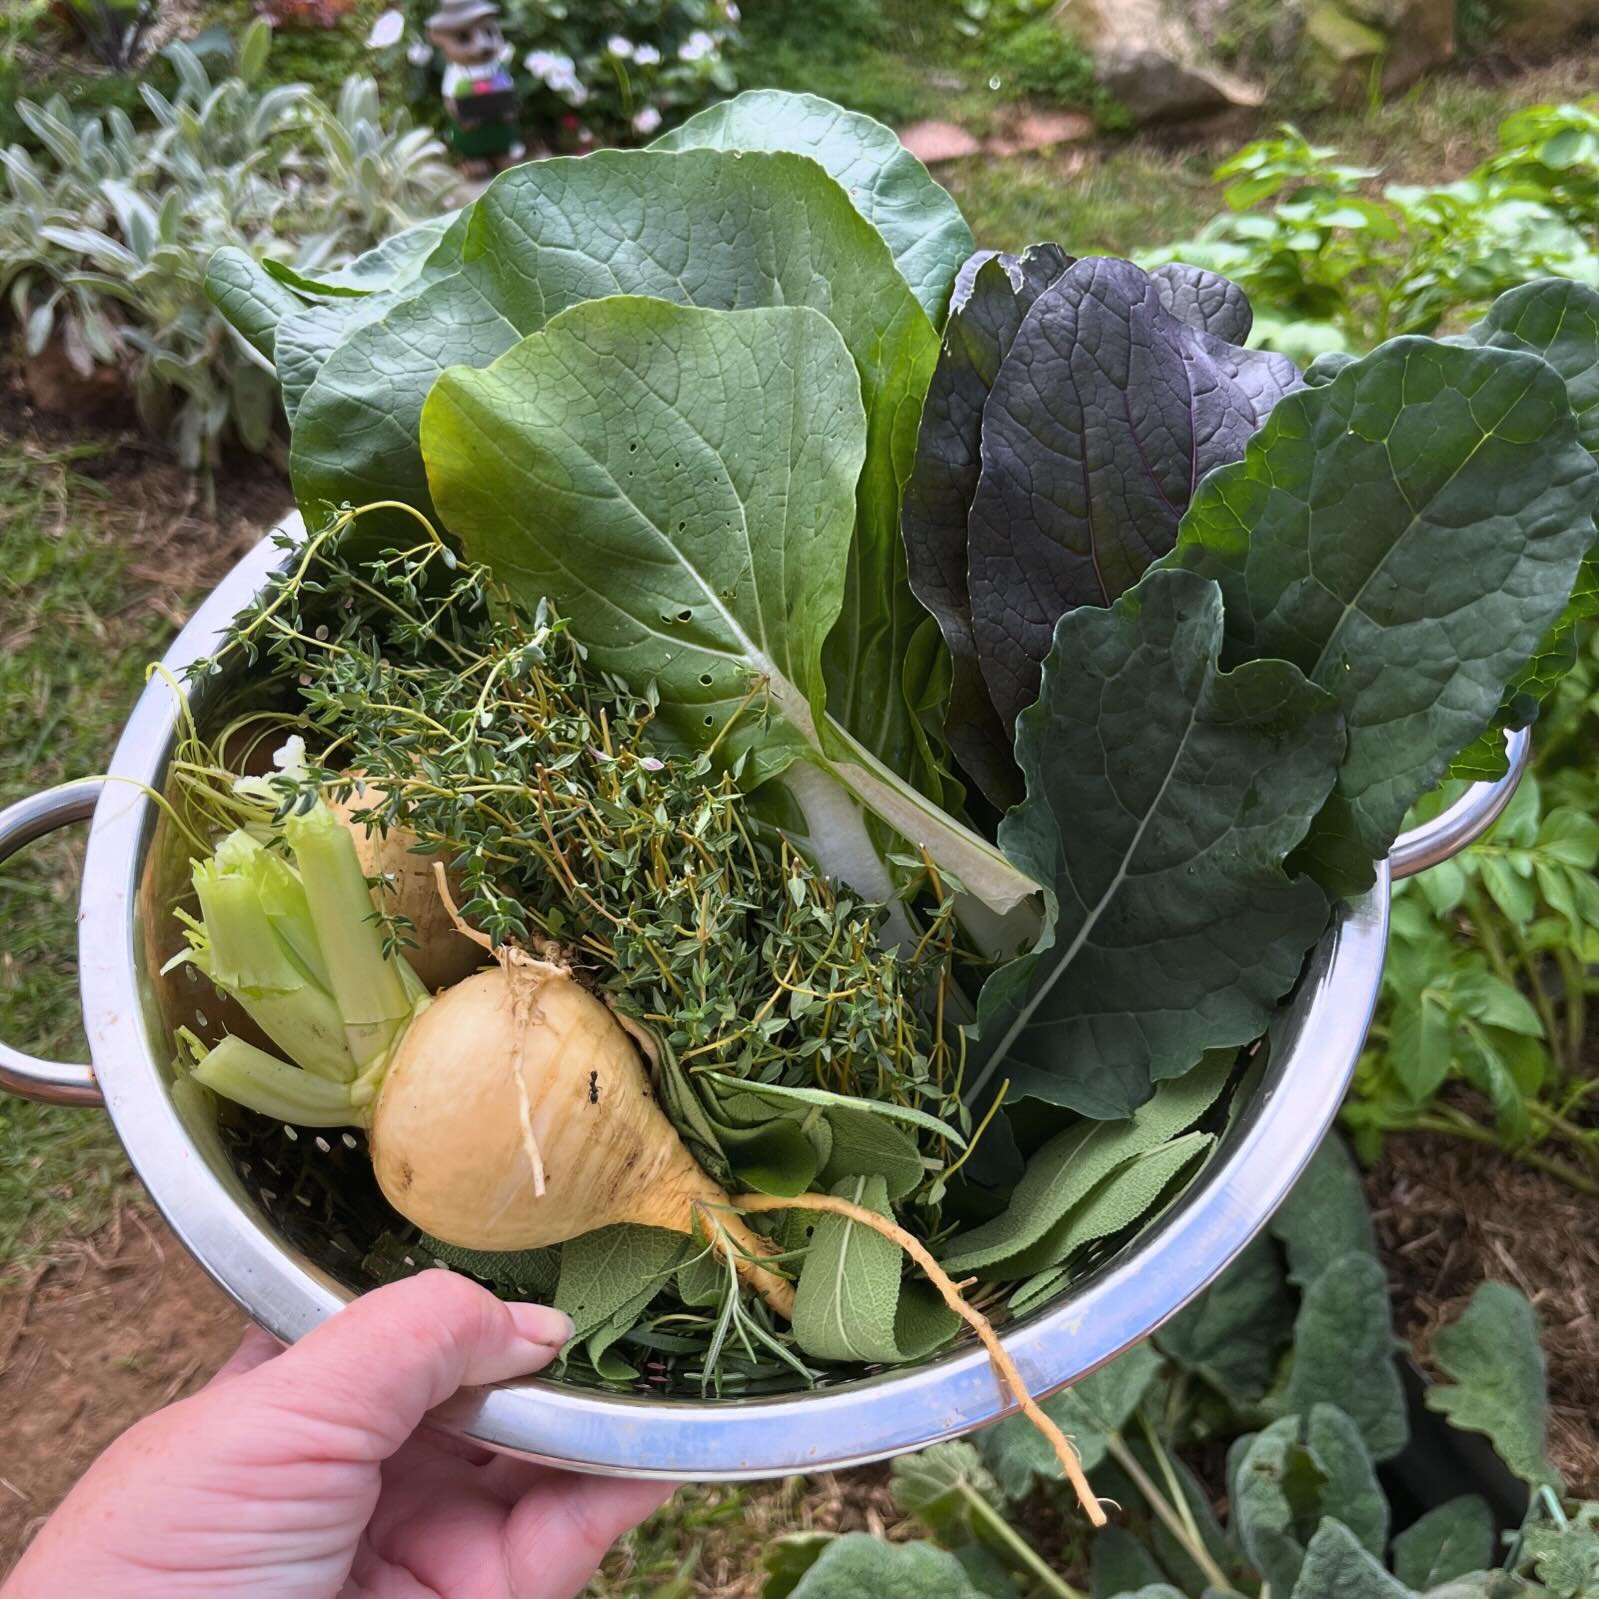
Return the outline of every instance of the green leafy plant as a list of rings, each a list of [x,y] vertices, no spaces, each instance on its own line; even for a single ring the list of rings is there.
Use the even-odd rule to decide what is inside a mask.
[[[1296,128],[1285,124],[1274,137],[1253,142],[1217,169],[1228,208],[1191,239],[1146,253],[1146,261],[1183,260],[1227,275],[1245,287],[1258,310],[1256,341],[1304,360],[1330,349],[1363,349],[1399,333],[1435,331],[1446,318],[1465,316],[1521,282],[1547,275],[1599,282],[1599,262],[1591,246],[1593,213],[1581,177],[1584,148],[1576,132],[1563,122],[1566,141],[1537,141],[1538,114],[1528,112],[1521,132],[1505,123],[1506,152],[1457,182],[1431,186],[1388,184],[1371,193],[1378,170],[1342,164],[1334,147],[1313,144]],[[1543,142],[1554,144],[1557,160],[1570,151],[1572,165],[1564,179],[1534,157]]]
[[[1588,1122],[1596,1087],[1585,1056],[1593,962],[1599,957],[1599,831],[1592,819],[1598,799],[1592,773],[1599,733],[1595,636],[1589,632],[1576,666],[1534,728],[1536,764],[1493,831],[1450,863],[1397,886],[1381,1009],[1344,1115],[1364,1154],[1372,1156],[1386,1133],[1413,1127],[1478,1140],[1498,1138],[1512,1153],[1587,1193],[1599,1193],[1599,1136]],[[1491,1132],[1450,1089],[1466,1086],[1486,1101]],[[1459,791],[1451,786],[1431,803],[1442,806]]]
[[[101,366],[124,371],[142,421],[191,468],[213,465],[227,437],[260,451],[270,442],[278,405],[271,367],[230,331],[204,294],[205,264],[218,248],[229,246],[306,271],[326,271],[397,225],[435,207],[454,180],[432,135],[380,114],[370,82],[351,79],[335,108],[325,107],[300,85],[264,85],[271,31],[262,22],[244,34],[232,75],[214,79],[201,57],[180,43],[165,52],[179,83],[172,97],[145,85],[145,98],[156,125],[142,132],[119,110],[101,117],[74,115],[62,101],[17,108],[46,153],[36,157],[15,145],[0,154],[6,185],[0,197],[0,280],[28,356],[37,356],[55,341],[73,370],[87,379]]]
[[[1486,1283],[1461,1318],[1434,1335],[1431,1357],[1449,1380],[1428,1390],[1428,1403],[1460,1430],[1482,1433],[1533,1492],[1525,1522],[1507,1552],[1499,1549],[1488,1504],[1472,1495],[1442,1502],[1397,1532],[1376,1467],[1400,1451],[1409,1430],[1398,1376],[1383,1381],[1395,1343],[1358,1175],[1337,1142],[1329,1140],[1264,1236],[1218,1282],[1157,1335],[1046,1404],[1121,1511],[1117,1524],[1088,1543],[1046,1553],[1025,1533],[1019,1507],[1057,1494],[1058,1467],[1031,1429],[1007,1419],[968,1442],[941,1445],[894,1462],[893,1495],[901,1508],[955,1563],[941,1566],[911,1552],[919,1545],[879,1545],[814,1535],[782,1541],[768,1551],[765,1596],[827,1599],[854,1591],[834,1569],[873,1571],[883,1585],[914,1573],[920,1591],[956,1599],[1049,1596],[1056,1599],[1246,1599],[1268,1592],[1294,1599],[1498,1599],[1561,1599],[1583,1592],[1599,1567],[1599,1507],[1567,1501],[1542,1451],[1547,1409],[1535,1313],[1522,1295],[1504,1284]],[[1350,1298],[1346,1284],[1353,1269],[1375,1272],[1376,1293]],[[1218,1461],[1225,1445],[1225,1468],[1203,1476],[1189,1461]],[[1359,1369],[1365,1391],[1351,1404],[1349,1373]],[[1230,1509],[1225,1523],[1212,1507],[1224,1493]]]

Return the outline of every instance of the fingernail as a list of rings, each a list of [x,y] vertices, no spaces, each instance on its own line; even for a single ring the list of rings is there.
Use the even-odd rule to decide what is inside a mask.
[[[507,1307],[518,1335],[526,1341],[550,1349],[560,1349],[574,1336],[574,1326],[569,1316],[553,1307],[532,1303],[508,1303]]]

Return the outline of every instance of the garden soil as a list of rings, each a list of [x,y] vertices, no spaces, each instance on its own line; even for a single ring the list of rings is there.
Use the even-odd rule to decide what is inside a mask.
[[[0,1580],[15,1562],[37,1527],[94,1457],[124,1429],[144,1415],[201,1387],[236,1345],[246,1325],[240,1313],[145,1205],[131,1203],[120,1208],[110,1227],[93,1240],[61,1244],[0,1293]]]
[[[1504,1157],[1494,1148],[1432,1133],[1391,1137],[1367,1180],[1379,1246],[1388,1274],[1397,1330],[1430,1376],[1440,1375],[1427,1356],[1437,1328],[1458,1318],[1478,1285],[1487,1280],[1505,1281],[1524,1292],[1537,1310],[1542,1330],[1550,1397],[1549,1455],[1577,1499],[1599,1499],[1599,1201],[1580,1195],[1557,1179]]]

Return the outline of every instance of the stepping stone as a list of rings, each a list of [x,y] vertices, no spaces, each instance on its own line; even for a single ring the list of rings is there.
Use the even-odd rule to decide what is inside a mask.
[[[983,147],[970,132],[956,124],[940,121],[920,121],[900,131],[901,142],[916,158],[929,165],[954,160],[980,153]]]

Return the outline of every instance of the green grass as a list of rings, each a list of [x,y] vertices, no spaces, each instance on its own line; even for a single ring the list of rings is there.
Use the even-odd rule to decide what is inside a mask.
[[[1140,139],[1115,145],[1108,153],[1088,153],[1081,168],[1073,171],[1070,155],[1040,155],[998,159],[979,155],[942,168],[937,176],[956,197],[981,246],[1014,250],[1034,241],[1057,241],[1073,253],[1126,255],[1164,239],[1186,235],[1210,216],[1219,204],[1219,191],[1209,182],[1210,160],[1174,155]]]
[[[144,664],[158,653],[170,624],[130,602],[128,568],[132,553],[121,540],[128,523],[113,494],[76,471],[93,453],[92,447],[44,453],[10,447],[0,450],[0,511],[5,557],[0,580],[0,805],[58,781],[104,770],[119,726],[142,682]],[[34,1053],[60,1059],[87,1059],[76,993],[76,906],[83,828],[37,842],[0,868],[0,1038]],[[0,1272],[25,1260],[54,1236],[89,1232],[106,1221],[117,1190],[129,1174],[104,1113],[46,1108],[0,1095]]]

